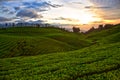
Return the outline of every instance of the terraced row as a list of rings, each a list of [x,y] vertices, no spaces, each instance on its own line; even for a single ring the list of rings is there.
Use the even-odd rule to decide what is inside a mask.
[[[34,79],[39,80],[77,80],[86,80],[90,77],[91,79],[95,76],[93,75],[100,75],[107,74],[103,76],[107,79],[110,79],[110,76],[112,77],[112,78],[117,76],[118,75],[120,75],[120,73],[116,73],[119,71],[120,71],[120,53],[119,55],[120,50],[118,47],[120,44],[120,43],[116,43],[118,44],[113,44],[102,47],[99,47],[95,48],[96,47],[86,48],[81,50],[65,53],[57,53],[44,55],[40,56],[28,57],[19,57],[15,58],[1,59],[0,62],[0,78],[3,79],[11,79],[16,80],[14,79],[29,80],[27,79],[32,80]],[[109,73],[113,74],[113,75],[108,75]],[[94,48],[96,49],[92,50],[90,49]],[[120,77],[116,78],[118,79]],[[93,77],[91,77],[92,75]],[[111,73],[112,72],[114,73]]]
[[[0,41],[0,58],[20,56],[32,56],[40,54],[47,54],[45,53],[49,54],[47,53],[61,52],[73,50],[77,49],[76,48],[66,43],[52,39],[43,37],[36,38],[26,37],[27,38],[23,37],[17,38],[16,37],[12,37],[8,38],[2,37],[2,39]]]
[[[59,52],[63,52],[70,51],[82,48],[90,45],[90,42],[86,40],[83,40],[79,37],[80,36],[73,33],[67,32],[66,31],[54,28],[32,28],[21,27],[17,28],[8,28],[4,30],[2,29],[0,29],[0,58],[14,57],[19,56],[32,56],[41,54],[45,54]],[[54,38],[55,37],[57,38]]]

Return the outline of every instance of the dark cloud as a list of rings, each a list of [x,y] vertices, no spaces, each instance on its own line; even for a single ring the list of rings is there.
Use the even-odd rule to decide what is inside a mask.
[[[15,20],[15,22],[20,23],[26,22],[26,21],[22,19],[17,19],[19,20]]]
[[[12,12],[7,13],[12,15],[13,14],[15,14],[15,13],[11,11]]]
[[[19,0],[0,0],[0,2],[2,2],[5,1],[3,2],[8,1],[21,1]]]
[[[64,5],[53,4],[49,4],[50,6],[55,8],[62,7]]]
[[[41,23],[45,23],[45,21],[41,20],[37,20],[35,21],[28,21],[31,23],[36,23],[40,24]]]
[[[19,1],[17,0],[0,0],[1,1]]]
[[[35,1],[33,2],[23,2],[23,4],[26,8],[30,8],[39,9],[41,11],[46,11],[50,9],[51,7],[55,8],[62,7],[62,5],[54,4],[50,3],[52,2],[40,1]]]
[[[73,20],[69,18],[59,17],[57,18],[52,19],[55,20],[64,20],[71,21]]]
[[[42,13],[41,12],[47,11],[51,9],[51,8],[55,8],[62,7],[62,5],[56,4],[55,4],[52,2],[44,0],[0,0],[0,14],[1,16],[5,16],[6,15],[8,17],[13,17],[20,18],[16,20],[18,20],[23,19],[27,21],[28,20],[32,18],[34,18],[38,19],[44,17],[41,15]],[[7,20],[7,18],[4,18],[4,20]],[[3,21],[3,17],[2,20],[0,21]],[[37,14],[40,13],[41,13],[41,14]]]
[[[4,6],[0,6],[0,10],[3,14],[5,12],[6,13],[10,11],[8,7]]]
[[[19,20],[14,21],[18,23],[19,23],[32,24],[42,24],[46,22],[42,20],[38,20],[32,21],[33,20],[26,21],[21,19]]]
[[[106,13],[108,12],[104,13],[103,15],[100,16],[104,19],[107,20],[113,20],[120,19],[120,12],[118,13]]]
[[[119,8],[120,10],[120,0],[89,0],[95,5],[91,6],[86,6],[86,8],[111,8],[111,9],[115,8]]]
[[[101,8],[97,9],[98,8],[90,10],[94,13],[95,13],[101,18],[105,20],[113,20],[120,19],[120,9],[108,8]]]
[[[120,0],[90,0],[94,5],[99,6],[112,6],[110,7],[119,6],[120,4]]]
[[[23,5],[30,6],[34,6],[45,7],[49,7],[49,3],[45,1],[39,2],[33,1],[35,2],[23,2]]]
[[[55,20],[61,20],[72,21],[80,21],[75,19],[69,18],[59,17],[57,18],[52,19]]]
[[[5,17],[0,17],[0,22],[10,21],[13,20]]]
[[[98,7],[92,6],[85,6],[85,8],[90,9],[90,8],[95,9],[100,9],[103,8],[101,9],[110,8],[112,7],[102,6]]]
[[[2,10],[4,12],[8,12],[10,10],[7,8]]]
[[[15,7],[13,8],[17,11],[20,10],[20,7]]]
[[[92,11],[92,12],[97,14],[98,16],[99,14],[99,17],[104,19],[105,20],[113,20],[120,19],[120,0],[89,0],[94,4],[91,6],[85,6],[85,8]]]
[[[91,23],[98,23],[96,24],[104,23],[104,21],[94,21]]]
[[[16,16],[18,17],[25,18],[23,17],[32,18],[42,18],[42,16],[37,14],[38,13],[34,10],[30,9],[23,9],[25,10],[20,10],[17,14]]]

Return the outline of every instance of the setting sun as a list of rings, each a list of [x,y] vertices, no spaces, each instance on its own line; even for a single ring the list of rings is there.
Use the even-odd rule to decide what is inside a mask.
[[[100,21],[100,18],[96,18],[94,17],[95,15],[91,13],[85,13],[84,11],[84,13],[80,15],[79,19],[81,24],[90,24],[92,22],[96,21]]]

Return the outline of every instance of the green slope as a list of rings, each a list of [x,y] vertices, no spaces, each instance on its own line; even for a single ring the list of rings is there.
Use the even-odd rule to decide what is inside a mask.
[[[20,57],[10,58],[0,59],[0,78],[2,79],[9,80],[89,80],[87,79],[93,80],[97,79],[102,80],[115,80],[113,79],[119,80],[120,78],[118,75],[120,75],[120,53],[119,55],[120,49],[120,43],[113,43],[115,44],[111,44],[102,46],[93,46],[79,50],[65,53],[60,53],[48,54],[30,57]]]
[[[115,33],[115,34],[119,32],[120,32],[120,25],[117,26],[115,26],[111,28],[102,30],[100,31],[94,31],[88,34],[87,33],[87,38],[92,39],[97,38],[95,39],[99,38],[97,39],[111,35]]]
[[[71,33],[59,29],[51,28],[21,28],[12,28],[8,29],[8,31],[1,30],[0,39],[0,50],[1,54],[0,56],[4,59],[0,59],[0,79],[3,80],[120,80],[120,46],[120,26],[115,26],[115,27],[97,32],[93,32],[89,34],[86,35]],[[3,58],[5,57],[13,57],[11,58]],[[53,53],[51,54],[44,54],[46,53]],[[91,41],[92,43],[94,45],[91,45]],[[43,54],[44,55],[39,55],[39,54]],[[12,53],[8,52],[12,51]],[[79,49],[77,50],[74,49]],[[35,56],[32,55],[37,55]]]
[[[32,27],[27,28],[23,27],[25,28],[20,27],[22,28],[18,27],[20,28],[9,28],[5,30],[1,29],[0,32],[0,58],[20,56],[31,56],[41,54],[51,53],[60,52],[70,51],[82,48],[90,45],[90,42],[81,38],[80,35],[74,34],[75,33],[66,32],[66,31],[55,28],[30,28]]]
[[[94,43],[105,44],[119,42],[120,40],[120,25],[116,26],[115,26],[109,29],[107,29],[99,31],[95,31],[90,33],[84,36],[86,36],[86,39],[88,39],[92,41],[93,43],[96,42]]]

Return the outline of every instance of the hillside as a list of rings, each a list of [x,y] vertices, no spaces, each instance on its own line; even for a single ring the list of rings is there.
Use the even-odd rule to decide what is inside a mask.
[[[30,27],[28,28],[22,27],[18,27],[20,28],[13,28],[1,29],[0,32],[0,57],[3,58],[7,57],[24,56],[31,56],[41,54],[51,53],[60,52],[70,51],[79,49],[90,45],[91,43],[90,44],[89,40],[85,40],[78,35],[73,33],[67,32],[63,30],[56,28],[34,28]],[[81,35],[82,37],[82,34]]]
[[[88,34],[77,34],[64,31],[59,29],[53,28],[10,28],[6,30],[0,30],[0,46],[1,55],[0,64],[0,79],[3,80],[120,80],[120,39],[120,26],[115,26],[115,27],[108,29],[96,32],[92,32]],[[12,50],[12,53],[9,53],[9,49]]]
[[[112,43],[119,42],[120,36],[120,25],[118,25],[111,28],[107,29],[106,29],[99,31],[94,31],[86,35],[86,39],[89,39],[93,41],[98,41],[100,43],[104,43],[102,44],[107,43]]]

